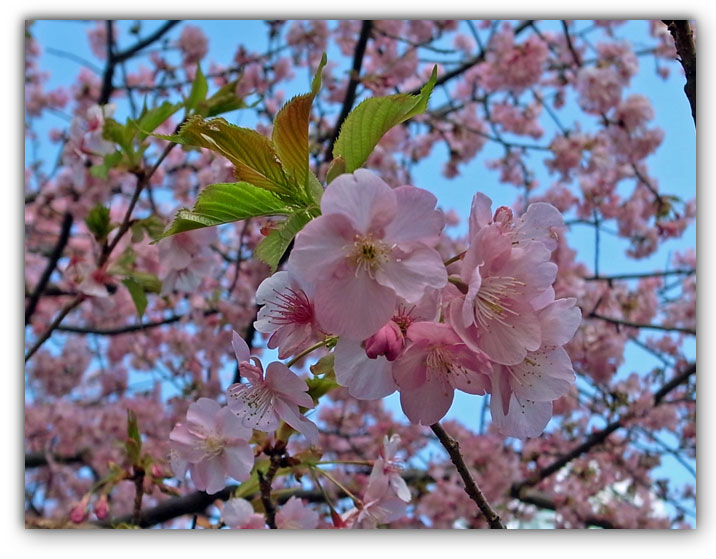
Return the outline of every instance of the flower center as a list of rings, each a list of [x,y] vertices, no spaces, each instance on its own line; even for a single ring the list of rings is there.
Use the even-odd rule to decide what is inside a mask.
[[[512,304],[511,298],[515,296],[525,284],[517,279],[510,277],[488,277],[483,280],[474,302],[475,310],[475,314],[478,322],[481,326],[486,327],[489,321],[494,320],[506,326],[505,315],[519,316],[518,312],[511,308]]]
[[[310,300],[303,290],[287,288],[286,292],[281,292],[274,290],[276,297],[270,310],[270,322],[277,325],[296,324],[306,324],[311,322],[313,318],[313,309]]]
[[[208,458],[217,456],[223,452],[226,443],[224,439],[213,435],[211,435],[204,439],[203,448],[205,456]]]
[[[362,236],[356,235],[351,252],[349,257],[356,266],[356,275],[363,269],[373,279],[375,272],[383,263],[387,262],[391,250],[389,246],[381,241],[375,239],[370,235]]]

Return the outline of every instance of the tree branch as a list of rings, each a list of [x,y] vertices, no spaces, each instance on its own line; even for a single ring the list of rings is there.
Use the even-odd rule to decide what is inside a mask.
[[[360,74],[367,44],[373,24],[372,20],[363,20],[360,34],[355,48],[351,73],[349,82],[347,86],[346,93],[340,114],[333,129],[325,154],[325,158],[326,162],[331,162],[333,147],[337,139],[344,121],[352,109],[355,101],[357,87],[360,82]]]
[[[430,427],[448,453],[450,457],[465,485],[465,491],[468,495],[476,504],[487,520],[491,529],[506,529],[499,516],[492,508],[482,492],[472,477],[468,469],[460,452],[459,443],[449,435],[439,423],[435,423]]]
[[[645,324],[628,321],[604,316],[594,312],[588,314],[588,318],[593,318],[598,319],[617,325],[642,329],[650,329],[671,332],[678,332],[691,335],[696,335],[696,331],[694,329],[671,326],[667,326],[652,324]]]
[[[685,73],[686,81],[684,89],[687,98],[690,104],[694,124],[696,124],[696,50],[693,38],[693,33],[688,20],[662,20],[667,26],[674,40],[679,59]]]
[[[57,242],[50,255],[47,265],[34,290],[30,296],[25,312],[25,324],[27,325],[35,311],[40,298],[42,295],[59,260],[62,256],[64,249],[68,243],[73,222],[73,215],[67,211],[64,215],[59,236]]]

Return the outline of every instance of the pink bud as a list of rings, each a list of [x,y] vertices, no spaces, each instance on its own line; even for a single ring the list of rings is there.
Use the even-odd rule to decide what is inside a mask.
[[[376,333],[365,341],[365,350],[368,357],[374,359],[383,354],[389,361],[394,361],[400,354],[403,348],[404,338],[399,326],[395,322],[391,320]]]
[[[94,510],[96,517],[100,520],[104,520],[108,515],[109,510],[108,505],[107,496],[103,493],[97,500],[94,505]]]
[[[72,508],[70,512],[69,517],[72,522],[76,524],[80,524],[86,521],[89,517],[89,513],[86,500],[83,497],[83,500]]]

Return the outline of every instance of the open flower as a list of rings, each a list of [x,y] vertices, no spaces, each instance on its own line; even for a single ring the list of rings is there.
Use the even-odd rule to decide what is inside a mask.
[[[254,454],[248,442],[253,435],[228,408],[220,406],[216,401],[206,398],[201,398],[188,407],[186,423],[176,425],[170,434],[172,468],[178,477],[183,477],[188,469],[196,488],[211,494],[219,491],[224,488],[227,475],[239,481],[245,481],[249,478],[254,461]]]
[[[304,380],[297,376],[283,363],[275,362],[269,364],[265,372],[261,363],[257,358],[251,356],[247,343],[234,331],[232,344],[238,361],[241,375],[248,380],[248,384],[238,383],[231,385],[227,391],[229,409],[241,420],[243,426],[266,432],[273,432],[279,427],[282,420],[302,434],[313,444],[318,444],[318,429],[315,424],[303,416],[299,410],[299,406],[310,408],[314,407],[313,399],[307,394],[308,387]]]
[[[557,300],[540,311],[539,316],[543,333],[542,337],[543,345],[536,351],[529,351],[522,362],[514,365],[493,364],[490,389],[491,395],[490,407],[493,422],[502,434],[519,438],[535,437],[541,434],[552,416],[552,402],[568,393],[576,380],[569,355],[561,346],[565,344],[572,338],[581,320],[581,311],[575,304],[576,300],[572,298]]]
[[[280,271],[265,279],[259,286],[256,293],[256,303],[263,306],[259,311],[254,326],[257,331],[271,335],[267,344],[270,349],[278,348],[280,360],[299,353],[322,338],[315,316],[312,299],[312,295],[302,288],[291,274],[286,271]]]
[[[408,327],[415,322],[436,320],[439,309],[440,290],[428,289],[420,301],[412,305],[399,298],[392,318],[377,332],[362,342],[344,337],[340,338],[335,349],[335,373],[338,384],[347,387],[353,397],[366,400],[379,399],[393,393],[397,387],[393,379],[393,365],[402,353],[407,342],[405,337]]]
[[[302,530],[311,529],[315,529],[318,525],[319,516],[317,512],[305,506],[302,501],[293,495],[280,509],[276,514],[275,520],[277,528],[282,529],[297,529]]]
[[[265,528],[265,520],[263,515],[255,513],[253,507],[249,501],[241,498],[233,498],[225,503],[222,512],[222,519],[225,524],[231,528],[236,529],[261,529]]]
[[[410,186],[392,189],[373,173],[365,169],[337,177],[327,188],[321,202],[322,215],[312,221],[297,235],[295,246],[289,259],[289,268],[316,287],[315,309],[320,326],[332,334],[363,340],[376,333],[391,318],[398,296],[412,303],[418,301],[428,287],[441,288],[447,283],[446,271],[439,254],[434,248],[444,223],[442,212],[435,210],[436,198],[427,191]]]
[[[215,256],[209,246],[217,237],[216,229],[211,228],[189,231],[168,237],[159,243],[159,257],[164,276],[162,282],[161,295],[167,295],[176,290],[188,292],[192,292],[198,287],[205,276],[211,273],[216,263]]]
[[[393,375],[400,392],[402,409],[411,422],[426,425],[432,425],[441,419],[448,411],[452,403],[455,388],[471,394],[483,395],[489,387],[490,364],[484,355],[467,347],[449,325],[440,323],[426,322],[416,322],[407,329],[407,337],[411,343],[406,349],[403,355],[393,366]]]

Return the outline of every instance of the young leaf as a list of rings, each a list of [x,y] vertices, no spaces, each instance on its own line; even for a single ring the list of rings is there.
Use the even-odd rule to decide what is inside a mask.
[[[131,277],[128,277],[121,281],[126,286],[135,305],[140,321],[147,306],[147,299],[145,291],[141,284]]]
[[[245,181],[257,187],[281,194],[292,199],[297,199],[297,185],[286,176],[271,141],[256,131],[235,126],[220,118],[205,120],[198,116],[193,116],[181,128],[178,134],[167,136],[156,135],[157,137],[185,145],[203,147],[219,153],[231,161],[235,167],[235,176],[241,181]]]
[[[307,187],[309,168],[309,151],[308,132],[311,108],[314,99],[320,90],[321,84],[321,74],[326,62],[326,56],[324,52],[312,83],[312,92],[295,97],[283,106],[275,118],[272,139],[279,157],[285,169],[296,181],[300,186]]]
[[[110,222],[110,212],[108,208],[100,204],[98,204],[92,208],[85,219],[85,222],[89,230],[94,236],[96,239],[101,240],[106,238],[111,229]]]
[[[173,104],[165,100],[161,105],[152,109],[144,111],[137,121],[130,121],[138,130],[138,136],[141,142],[147,137],[148,133],[152,132],[182,107],[181,103]]]
[[[199,64],[197,64],[197,68],[195,78],[188,98],[185,104],[188,113],[189,113],[195,110],[201,101],[205,99],[208,92],[208,84]]]
[[[137,421],[136,414],[132,411],[128,409],[127,430],[128,437],[125,445],[130,462],[134,465],[138,464],[141,453],[142,443]]]
[[[199,103],[196,113],[205,117],[210,117],[215,116],[235,110],[248,107],[241,97],[236,96],[236,90],[239,80],[235,80],[221,87],[217,92],[207,99]]]
[[[160,238],[195,229],[213,226],[258,216],[289,214],[291,210],[280,198],[270,192],[244,182],[208,185],[200,194],[195,205],[192,210],[185,209],[179,210],[173,222]]]
[[[424,112],[437,78],[437,67],[435,67],[429,80],[417,96],[403,93],[394,95],[366,99],[355,108],[348,116],[342,126],[333,150],[333,158],[342,156],[345,161],[346,167],[345,172],[351,173],[363,165],[379,141],[389,129],[416,115]]]
[[[297,233],[311,220],[311,216],[305,211],[301,211],[295,213],[290,216],[275,229],[256,247],[255,256],[270,266],[272,274],[277,268],[282,256]]]

